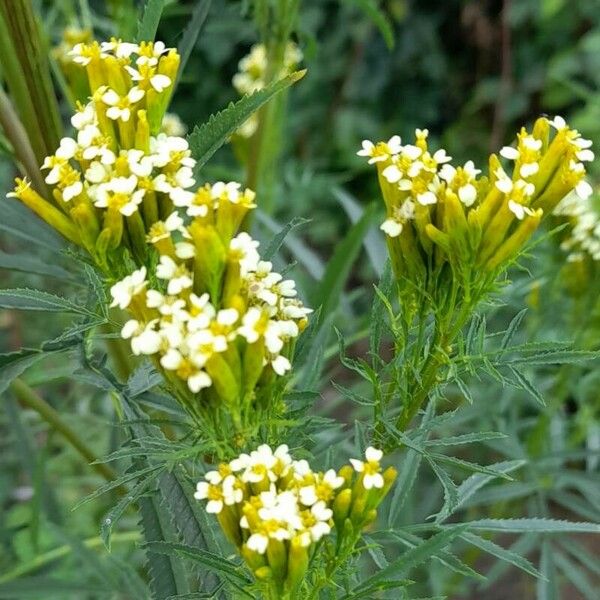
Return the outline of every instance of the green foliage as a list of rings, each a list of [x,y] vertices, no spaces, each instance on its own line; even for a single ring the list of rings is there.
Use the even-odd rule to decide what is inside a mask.
[[[154,40],[165,4],[165,0],[147,0],[145,3],[138,23],[136,41],[138,42]]]
[[[286,442],[296,454],[326,469],[346,462],[371,444],[384,446],[399,475],[375,522],[349,551],[341,551],[334,536],[320,544],[304,579],[310,600],[511,596],[511,580],[540,599],[595,598],[600,570],[594,550],[600,528],[598,365],[600,327],[596,266],[580,272],[560,251],[561,230],[542,236],[481,305],[471,307],[463,322],[455,321],[453,340],[436,337],[432,318],[418,319],[419,308],[398,300],[375,205],[376,183],[354,156],[362,138],[379,139],[426,125],[456,158],[481,157],[505,144],[513,130],[544,112],[563,112],[595,143],[599,134],[599,14],[591,4],[558,0],[513,2],[504,19],[490,3],[347,0],[337,3],[303,0],[298,21],[267,34],[295,40],[303,50],[308,77],[300,71],[234,103],[231,80],[240,59],[267,31],[245,18],[277,4],[269,0],[173,2],[36,2],[47,38],[56,44],[66,24],[92,25],[99,40],[116,36],[163,40],[180,51],[183,74],[171,106],[193,130],[188,139],[202,180],[249,178],[227,141],[250,116],[272,106],[282,135],[269,151],[279,158],[272,165],[272,201],[248,226],[261,242],[262,256],[295,279],[300,297],[315,309],[296,345],[280,416],[264,423],[260,437],[273,445]],[[268,598],[194,494],[196,481],[215,466],[214,439],[191,423],[153,363],[134,357],[118,338],[124,315],[108,309],[108,281],[71,251],[55,233],[14,200],[4,200],[0,222],[2,287],[0,291],[0,393],[0,598],[89,598]],[[84,461],[57,428],[18,397],[16,381],[28,383],[89,447],[92,459]],[[33,114],[23,81],[13,78],[19,65],[8,56],[0,62],[18,109]],[[14,171],[11,145],[3,138],[0,180],[7,191]],[[100,464],[117,473],[109,482],[99,479]],[[505,89],[507,52],[510,60],[508,97]],[[228,107],[209,117],[213,106]],[[402,408],[417,398],[405,416]]]
[[[247,119],[273,97],[304,77],[306,71],[298,71],[248,96],[244,97],[235,103],[230,103],[228,107],[212,115],[206,123],[196,127],[188,137],[192,154],[196,161],[196,170],[201,169],[212,156]]]

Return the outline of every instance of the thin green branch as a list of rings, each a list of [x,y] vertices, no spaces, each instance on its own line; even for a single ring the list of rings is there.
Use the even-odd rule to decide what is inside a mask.
[[[10,100],[2,88],[0,86],[0,124],[15,153],[15,155],[21,166],[22,171],[31,181],[34,188],[43,196],[46,194],[46,186],[40,172],[36,157],[28,137],[27,133],[20,120]]]
[[[21,564],[0,576],[0,584],[12,581],[33,572],[70,554],[73,550],[73,546],[69,545],[63,545],[36,556],[31,560]],[[142,537],[139,532],[118,532],[111,535],[111,545],[133,543],[139,541]],[[101,537],[97,536],[82,541],[83,545],[90,549],[104,548],[104,543]]]
[[[64,422],[59,413],[23,381],[19,379],[15,379],[10,386],[11,391],[15,394],[19,401],[35,411],[79,453],[96,472],[108,481],[112,481],[116,476],[115,472],[106,464],[94,462],[99,458],[96,455],[71,427]]]

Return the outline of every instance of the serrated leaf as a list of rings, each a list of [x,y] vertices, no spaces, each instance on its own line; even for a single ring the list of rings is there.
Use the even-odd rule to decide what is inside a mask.
[[[324,264],[319,255],[299,238],[291,233],[284,238],[284,244],[296,260],[304,267],[311,277],[318,281],[322,278],[325,268]],[[284,226],[261,210],[260,208],[255,210],[256,219],[274,234],[278,234],[282,230]]]
[[[445,437],[428,440],[425,444],[427,446],[452,446],[472,443],[504,438],[508,437],[505,433],[491,431],[489,432],[476,432],[454,436]]]
[[[222,554],[222,550],[212,532],[211,525],[208,519],[207,514],[193,497],[193,491],[188,483],[182,470],[176,469],[171,472],[164,472],[159,481],[160,490],[164,502],[167,506],[174,524],[185,544],[191,547],[203,549],[218,554]],[[207,590],[216,586],[219,580],[211,581],[211,578],[204,576],[202,583],[202,589]]]
[[[382,335],[386,325],[386,315],[389,319],[393,318],[393,313],[389,299],[391,294],[394,280],[391,267],[391,262],[387,259],[378,286],[375,286],[375,295],[371,312],[369,345],[370,353],[374,356],[379,356]]]
[[[385,568],[380,570],[375,574],[360,584],[354,592],[371,585],[374,582],[391,577],[397,578],[405,575],[413,569],[429,559],[431,556],[444,549],[466,530],[465,525],[461,525],[439,532],[417,546],[403,553],[400,557],[393,561]]]
[[[232,103],[225,109],[211,116],[207,122],[194,128],[188,139],[192,155],[196,161],[195,173],[199,171],[213,155],[246,120],[273,97],[301,79],[307,71],[303,70],[291,74],[250,95],[244,96],[237,103]]]
[[[77,304],[70,300],[53,294],[37,290],[24,288],[22,289],[8,289],[0,290],[0,308],[37,311],[71,313],[89,316],[96,316],[86,308]]]
[[[537,570],[531,562],[524,557],[510,550],[508,550],[489,540],[481,537],[469,532],[464,532],[461,536],[461,538],[491,555],[497,558],[512,565],[537,578],[543,578],[542,574]]]
[[[150,576],[150,585],[153,599],[160,600],[183,593],[190,592],[185,582],[182,561],[170,556],[155,552],[146,547],[146,554]],[[174,534],[169,525],[166,516],[161,513],[161,509],[156,498],[152,497],[140,497],[141,524],[146,544],[153,544],[170,543]]]
[[[107,550],[110,551],[111,547],[111,534],[113,528],[125,511],[131,504],[139,500],[140,496],[146,492],[150,486],[155,480],[155,476],[153,472],[149,475],[141,478],[135,484],[108,512],[103,518],[101,524],[101,538]]]
[[[153,465],[127,473],[99,487],[93,492],[78,502],[72,509],[74,511],[96,498],[111,490],[121,486],[133,480],[152,473],[156,473],[160,470],[164,468],[162,465]]]
[[[557,351],[553,351],[519,357],[508,361],[508,365],[516,365],[539,366],[565,364],[573,364],[596,359],[600,356],[600,352],[595,351],[573,350],[568,351],[562,350]]]
[[[546,403],[541,393],[529,379],[518,369],[512,365],[509,365],[509,369],[513,376],[515,380],[516,385],[521,389],[529,393],[533,397],[536,402],[542,406],[546,406]]]
[[[155,37],[163,10],[165,4],[165,0],[147,0],[143,8],[142,14],[138,24],[136,40],[139,43],[143,41],[153,41]]]
[[[529,309],[523,309],[512,319],[509,325],[504,334],[501,344],[501,350],[506,350],[512,341],[522,321],[528,310]]]
[[[439,523],[446,519],[479,490],[488,483],[497,478],[495,476],[486,474],[477,473],[472,475],[461,483],[458,487],[457,494],[457,500],[453,508],[445,504],[436,517],[436,522]],[[526,464],[526,461],[518,460],[513,461],[508,461],[492,465],[494,470],[509,473]]]
[[[190,559],[198,562],[210,570],[220,573],[228,578],[232,578],[243,584],[249,584],[250,580],[242,571],[238,565],[221,555],[215,554],[201,549],[186,545],[166,542],[150,542],[144,545],[147,550],[164,555]]]
[[[310,219],[307,219],[299,217],[295,217],[280,230],[268,244],[262,255],[265,261],[271,261],[283,244],[288,234],[297,228],[305,224],[310,223]]]
[[[426,457],[426,459],[442,486],[444,495],[444,506],[450,512],[454,510],[458,502],[458,491],[456,485],[445,470],[444,470],[432,460]]]
[[[127,392],[130,397],[134,398],[160,384],[163,380],[162,376],[150,362],[146,361],[136,368],[129,377],[127,383]]]
[[[40,360],[45,357],[44,353],[38,350],[30,350],[24,349],[16,352],[0,355],[0,394],[6,390],[14,379],[18,377],[23,373],[31,366]]]
[[[520,519],[484,519],[472,521],[466,523],[471,530],[507,532],[516,533],[530,532],[541,533],[600,533],[600,524],[585,522],[574,522],[544,518],[524,518]]]

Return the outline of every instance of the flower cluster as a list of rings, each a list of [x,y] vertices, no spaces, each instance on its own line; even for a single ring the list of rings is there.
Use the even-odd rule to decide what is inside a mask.
[[[453,166],[445,150],[429,151],[427,130],[416,130],[416,142],[404,144],[398,136],[376,144],[365,140],[358,154],[377,167],[380,184],[388,216],[380,227],[386,234],[394,269],[398,278],[412,280],[412,287],[424,288],[435,297],[435,288],[446,265],[450,266],[453,277],[466,278],[476,271],[493,275],[517,255],[537,227],[543,214],[548,214],[573,189],[580,198],[587,198],[592,191],[585,179],[585,162],[593,159],[590,142],[568,127],[561,117],[537,119],[531,132],[524,129],[518,134],[515,147],[504,147],[499,154],[508,164],[504,166],[496,154],[489,157],[489,175],[485,178],[471,160],[461,166]]]
[[[383,471],[381,466],[382,452],[370,446],[366,451],[364,460],[355,460],[338,471],[314,472],[306,460],[293,460],[286,445],[281,445],[274,451],[266,444],[249,454],[245,454],[206,473],[204,479],[197,484],[196,499],[207,501],[206,508],[207,512],[216,514],[224,533],[235,546],[258,579],[273,583],[280,594],[298,587],[307,569],[311,555],[317,543],[336,529],[339,547],[347,537],[353,544],[361,530],[376,518],[376,509],[389,490],[396,476],[396,471],[391,467]]]
[[[175,195],[195,185],[192,170],[195,165],[185,139],[160,132],[179,66],[179,55],[161,42],[128,43],[114,40],[106,42],[77,43],[69,54],[74,63],[85,69],[91,95],[89,103],[80,105],[71,120],[76,135],[63,138],[55,154],[46,158],[42,166],[46,183],[51,189],[53,202],[47,202],[26,182],[18,180],[13,196],[17,197],[69,239],[86,248],[104,267],[121,259],[113,253],[121,247],[127,247],[139,263],[143,263],[145,256],[145,236],[154,223],[172,212]]]
[[[294,282],[273,271],[272,263],[260,259],[257,242],[246,233],[237,231],[247,211],[254,207],[254,193],[235,183],[218,182],[190,192],[180,188],[173,195],[174,204],[183,209],[189,219],[187,225],[177,212],[154,224],[148,234],[148,242],[156,248],[159,260],[149,277],[145,266],[112,286],[113,305],[128,310],[134,317],[123,326],[122,336],[130,340],[133,353],[152,356],[168,378],[182,381],[193,395],[211,387],[211,399],[219,398],[239,422],[256,415],[256,388],[268,383],[274,375],[284,375],[291,367],[288,357],[294,340],[305,326],[309,310],[298,300]]]
[[[269,68],[267,50],[264,44],[254,44],[248,54],[241,59],[238,66],[239,70],[234,76],[232,82],[234,87],[241,96],[251,94],[264,88],[267,82],[268,66]],[[291,40],[286,46],[283,58],[283,63],[280,73],[274,75],[274,79],[285,77],[294,71],[303,59],[302,50]],[[238,129],[237,133],[240,137],[249,138],[255,133],[258,126],[258,115],[254,115]]]
[[[600,261],[600,215],[591,198],[582,201],[574,194],[569,194],[559,203],[554,212],[556,216],[568,219],[571,225],[568,234],[561,244],[561,248],[568,253],[567,261],[572,262],[583,262],[587,256],[595,261]]]

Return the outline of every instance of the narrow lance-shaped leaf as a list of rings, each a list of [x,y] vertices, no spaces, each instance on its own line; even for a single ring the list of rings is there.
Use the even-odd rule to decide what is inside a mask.
[[[374,213],[373,204],[363,215],[359,221],[353,225],[344,238],[337,246],[332,258],[329,263],[320,285],[316,305],[322,304],[321,319],[325,318],[336,306],[339,301],[346,281],[360,250],[365,235]]]
[[[192,155],[196,160],[196,172],[203,167],[213,155],[246,120],[273,97],[301,79],[307,71],[301,70],[291,74],[250,95],[244,96],[237,103],[232,103],[225,109],[211,116],[208,122],[196,127],[188,137]]]
[[[166,0],[147,0],[144,6],[142,15],[138,23],[137,36],[137,42],[148,41],[154,40],[158,27],[164,6]]]
[[[180,56],[180,66],[174,86],[175,90],[181,78],[183,72],[197,40],[199,34],[203,27],[211,5],[211,0],[201,0],[196,3],[189,22],[184,31],[178,47],[178,52]]]

